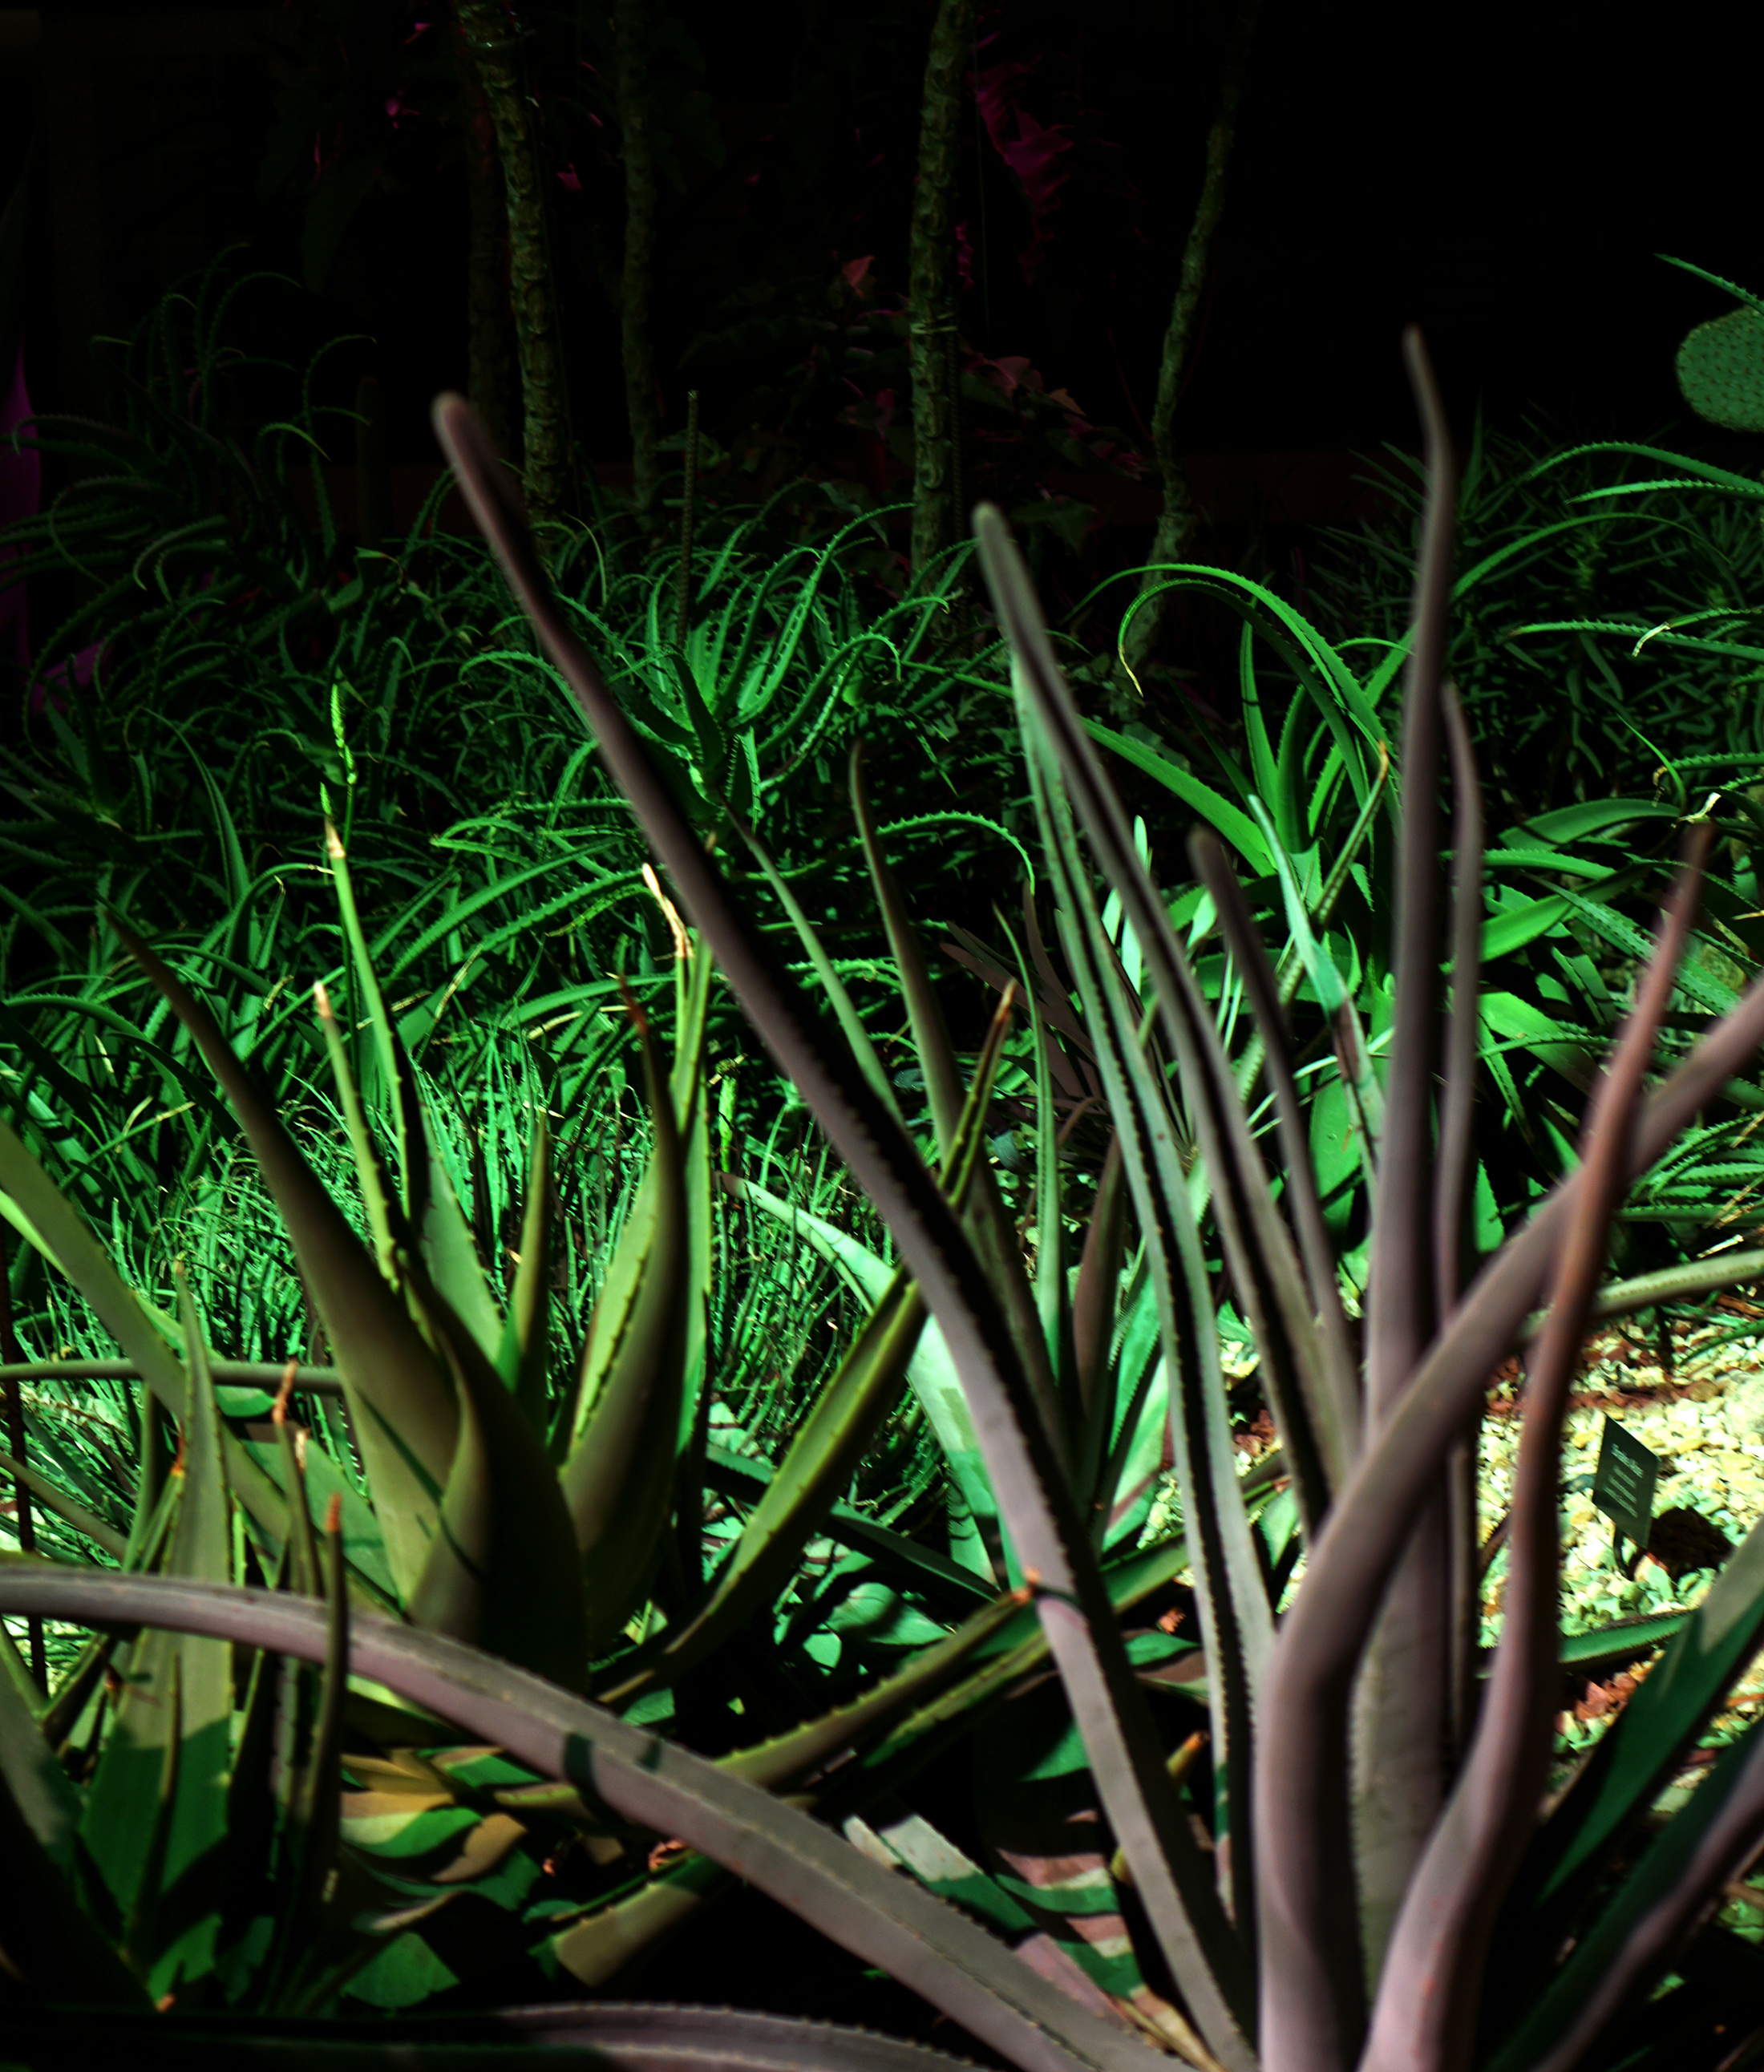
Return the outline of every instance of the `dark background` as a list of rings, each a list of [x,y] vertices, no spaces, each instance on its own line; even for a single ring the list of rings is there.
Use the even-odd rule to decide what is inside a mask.
[[[1491,423],[1513,431],[1535,410],[1561,436],[1643,436],[1676,423],[1679,443],[1720,457],[1724,440],[1684,410],[1672,376],[1673,350],[1691,325],[1733,306],[1719,291],[1655,258],[1666,251],[1754,287],[1764,282],[1757,199],[1755,79],[1737,6],[1702,9],[1672,29],[1581,6],[1440,10],[1267,0],[1257,30],[1197,355],[1179,413],[1178,442],[1190,454],[1338,452],[1415,439],[1397,340],[1406,320],[1423,326],[1461,442],[1479,396]],[[0,173],[8,187],[38,137],[26,328],[28,379],[39,407],[101,410],[113,400],[86,338],[129,331],[163,289],[235,240],[315,291],[278,304],[279,336],[292,348],[346,331],[370,335],[349,363],[385,382],[395,461],[432,463],[427,401],[465,379],[465,203],[446,0],[327,0],[269,8],[122,9],[64,4],[0,12]],[[858,310],[839,269],[869,253],[876,303],[902,300],[922,68],[932,11],[927,0],[763,0],[740,8],[656,0],[652,54],[664,158],[655,316],[664,431],[682,424],[689,380],[703,388],[705,429],[722,442],[837,467],[843,391],[814,352]],[[1022,355],[1097,422],[1143,450],[1178,262],[1199,185],[1227,13],[1216,0],[981,1],[977,56],[982,69],[1009,64],[1015,106],[1065,140],[1055,160],[1064,177],[1038,220],[972,109],[960,211],[976,257],[959,313],[964,339],[985,356]],[[613,303],[623,206],[600,16],[578,0],[532,0],[529,54],[551,173],[552,226],[579,439],[598,461],[628,455]]]

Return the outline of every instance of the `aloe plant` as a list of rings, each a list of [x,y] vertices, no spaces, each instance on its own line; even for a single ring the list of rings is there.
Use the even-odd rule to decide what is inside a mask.
[[[1447,944],[1455,985],[1437,1185],[1430,1149],[1430,993],[1440,960],[1433,823],[1437,759],[1449,739],[1461,809],[1460,859],[1480,849],[1469,746],[1440,673],[1453,499],[1447,438],[1417,339],[1408,345],[1427,437],[1432,490],[1408,669],[1392,1071],[1375,1143],[1375,1284],[1362,1374],[1342,1323],[1290,1096],[1282,1101],[1292,1228],[1281,1220],[1232,1073],[1162,902],[1149,883],[1068,697],[996,515],[976,521],[1001,620],[1012,643],[1031,780],[1061,882],[1061,933],[1107,1076],[1112,1112],[1155,1279],[1217,1737],[1221,1884],[1196,1852],[1161,1760],[1059,1456],[1066,1435],[1037,1397],[1008,1323],[947,1202],[932,1187],[884,1100],[809,1018],[701,852],[560,619],[462,406],[437,413],[481,520],[545,643],[569,676],[610,766],[782,1067],[888,1222],[941,1327],[1026,1576],[1150,1930],[1207,2048],[1221,2063],[1322,2066],[1412,2048],[1417,2062],[1464,2062],[1471,2049],[1491,1922],[1526,1917],[1533,1892],[1513,1872],[1537,1839],[1540,1766],[1548,1759],[1556,1552],[1551,1517],[1563,1395],[1596,1289],[1617,1192],[1721,1088],[1764,1034],[1764,995],[1754,989],[1701,1042],[1643,1107],[1640,1088],[1691,920],[1694,861],[1593,1111],[1582,1166],[1460,1289],[1479,925],[1478,874],[1462,870]],[[1426,1576],[1414,1592],[1408,1630],[1443,1725],[1456,1693],[1458,1750],[1390,1840],[1407,1873],[1361,1893],[1351,1864],[1347,1775],[1355,1672],[1394,1574],[1419,1562],[1408,1544],[1495,1367],[1545,1285],[1554,1287],[1525,1454],[1528,1597],[1505,1632],[1480,1704],[1455,1666],[1470,1581],[1460,1563]],[[1250,1306],[1308,1536],[1309,1568],[1277,1632],[1233,1475],[1212,1318],[1169,1079],[1148,1060],[1076,837],[1080,824],[1136,936],[1191,1130]],[[1585,2041],[1615,2002],[1655,1967],[1762,1823],[1754,1733],[1730,1758],[1723,1787],[1677,1815],[1690,1874],[1664,1880],[1646,1869],[1599,1912],[1635,1925],[1592,1998],[1543,1959],[1515,2013]],[[1276,985],[1214,846],[1196,854],[1255,999],[1277,1096],[1289,1079]],[[1628,1831],[1719,1695],[1664,1716],[1627,1715],[1615,1733],[1645,1751],[1609,1836]],[[1335,1017],[1345,1079],[1355,1081],[1363,1042],[1346,1006]],[[1388,1938],[1367,2015],[1364,1926]],[[1586,1816],[1588,1798],[1570,1792],[1554,1811],[1556,1844]],[[1415,1999],[1429,1980],[1452,1982],[1449,2013]],[[1744,1632],[1764,1623],[1764,1596],[1745,1600]],[[1674,1643],[1679,1661],[1700,1651],[1695,1629]]]
[[[1132,1888],[1146,1967],[1171,1983],[1190,2061],[1240,2069],[1576,2063],[1628,1995],[1649,1984],[1764,1830],[1764,1743],[1749,1729],[1622,1877],[1612,1871],[1764,1629],[1764,1540],[1749,1540],[1586,1768],[1540,1817],[1557,1671],[1554,1503],[1562,1411],[1618,1198],[1744,1066],[1764,1037],[1764,989],[1749,992],[1649,1095],[1644,1081],[1680,966],[1708,834],[1699,832],[1591,1112],[1577,1170],[1474,1275],[1463,1244],[1482,909],[1475,771],[1441,658],[1452,504],[1444,423],[1417,338],[1407,347],[1428,442],[1432,484],[1406,689],[1392,1066],[1380,1108],[1366,1099],[1365,1034],[1344,994],[1328,999],[1339,1064],[1376,1178],[1364,1345],[1355,1348],[1317,1193],[1274,973],[1218,845],[1200,838],[1195,857],[1260,1030],[1286,1164],[1277,1200],[1212,1013],[1055,664],[1026,579],[995,512],[977,514],[981,558],[1013,655],[1019,716],[1065,957],[1116,1137],[1155,1314],[1213,1717],[1207,1851],[1189,1821],[1194,1761],[1159,1745],[1083,1504],[1094,1460],[1065,1276],[1046,1273],[1027,1323],[985,1255],[989,1214],[956,1177],[972,1152],[979,1085],[954,1120],[940,1181],[917,1150],[849,1030],[837,1034],[778,965],[557,610],[495,463],[463,404],[444,398],[437,420],[477,514],[707,950],[891,1232],[903,1265],[887,1301],[923,1301],[941,1330],[1008,1549],[1067,1695],[1113,1843],[1108,1880]],[[785,1901],[1025,2066],[1143,2063],[1140,2041],[1041,1981],[992,1938],[800,1809],[463,1641],[349,1612],[352,1667],[651,1832],[674,1836]],[[1532,1368],[1504,1625],[1485,1681],[1463,1647],[1475,1575],[1427,1519],[1449,1511],[1449,1466],[1491,1375],[1546,1292],[1550,1303]],[[72,1572],[19,1557],[0,1564],[0,1605],[45,1616],[222,1636],[314,1662],[335,1655],[337,1611],[197,1580]],[[1232,1451],[1211,1284],[1198,1229],[1207,1200],[1262,1359],[1306,1566],[1288,1605],[1262,1557]],[[1399,1805],[1357,1811],[1379,1853],[1355,1858],[1352,1776],[1357,1690],[1361,1747],[1399,1725],[1417,1745]],[[384,1240],[398,1284],[463,1370],[458,1334],[387,1195]],[[1415,1690],[1365,1674],[1386,1602],[1400,1613]],[[1438,878],[1437,765],[1448,749],[1458,813],[1450,898]],[[1135,943],[1142,985],[1129,987],[1092,860]],[[1447,1034],[1433,1011],[1442,963],[1451,977]],[[941,1054],[929,1017],[915,1032],[927,1059]],[[39,1232],[72,1254],[72,1220]],[[462,1419],[480,1399],[457,1379]]]

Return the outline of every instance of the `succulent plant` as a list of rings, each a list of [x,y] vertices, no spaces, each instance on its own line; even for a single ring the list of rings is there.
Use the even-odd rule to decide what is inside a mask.
[[[934,1171],[860,1046],[781,968],[556,606],[495,459],[457,399],[438,405],[437,425],[541,639],[582,709],[679,901],[781,1067],[886,1223],[901,1256],[857,1358],[878,1367],[904,1336],[903,1314],[921,1301],[940,1328],[988,1482],[1005,1558],[1032,1601],[1035,1643],[1058,1670],[1115,1852],[1100,1869],[1147,1975],[1170,1995],[1157,2033],[1203,2072],[1566,2072],[1660,1978],[1710,1899],[1764,1837],[1764,1725],[1748,1729],[1651,1839],[1644,1829],[1661,1791],[1764,1634],[1764,1530],[1737,1552],[1597,1754],[1546,1802],[1558,1675],[1556,1482],[1565,1400],[1625,1189],[1750,1061],[1764,1038],[1764,987],[1753,987],[1651,1093],[1646,1076],[1676,987],[1710,835],[1689,828],[1684,862],[1619,1041],[1596,1087],[1577,1169],[1478,1271],[1468,1269],[1465,1227],[1482,945],[1480,799],[1467,731],[1441,665],[1453,505],[1449,438],[1418,335],[1406,339],[1430,479],[1400,754],[1398,950],[1388,1075],[1380,1086],[1352,1002],[1313,957],[1373,1181],[1371,1280],[1357,1346],[1340,1298],[1338,1260],[1320,1207],[1278,983],[1217,843],[1195,844],[1195,864],[1256,1020],[1285,1163],[1277,1193],[1208,1003],[1053,659],[1025,572],[997,512],[977,515],[979,554],[1011,649],[1020,720],[1062,946],[1117,1144],[1120,1178],[1145,1249],[1186,1543],[1140,1557],[1190,1572],[1207,1670],[1213,1752],[1204,1769],[1158,1732],[1118,1615],[1130,1587],[1100,1560],[1086,1432],[1063,1275],[1042,1276],[1028,1330],[989,1266],[978,1119],[985,1058],[964,1104],[939,1096],[942,1170]],[[490,1396],[521,1414],[489,1351],[479,1371],[457,1303],[429,1264],[434,1194],[394,1197],[364,1153],[380,1261],[337,1241],[218,1044],[204,1041],[288,1215],[332,1330],[358,1422],[376,1416],[431,1548],[450,1530],[472,1560],[399,1556],[407,1613],[434,1596],[456,1626],[553,1675],[440,1631],[359,1611],[329,1516],[325,1604],[214,1581],[213,1482],[231,1459],[196,1403],[206,1353],[187,1317],[186,1360],[159,1370],[167,1401],[184,1414],[184,1483],[169,1543],[178,1573],[102,1573],[0,1560],[0,1607],[322,1665],[306,1745],[321,1752],[346,1667],[554,1780],[590,1816],[679,1840],[911,1984],[973,2034],[1026,2069],[1131,2068],[1145,2043],[1117,2004],[1080,2004],[959,1910],[878,1860],[831,1771],[812,1786],[812,1806],[775,1795],[789,1767],[763,1749],[713,1764],[584,1696],[592,1642],[567,1647],[523,1608],[493,1617],[499,1498],[512,1488],[549,1505]],[[1473,1648],[1478,1554],[1462,1530],[1466,1429],[1509,1350],[1534,1334],[1499,1644],[1486,1665]],[[1236,1470],[1211,1276],[1199,1239],[1205,1205],[1254,1333],[1290,1490],[1278,1545]],[[18,1705],[0,1709],[12,1832],[37,1835],[28,1881],[8,1881],[0,1943],[65,1906],[53,1855],[59,1791]],[[97,1248],[8,1139],[2,1180],[38,1235],[133,1351],[144,1330],[91,1259]],[[1006,1598],[950,1704],[1021,1671],[1030,1614]],[[1675,2055],[1699,2016],[1667,1988],[1651,2016],[1651,2067],[1692,2061]],[[555,1589],[581,1591],[582,1530],[559,1487],[575,1561],[549,1553],[543,1516],[521,1527]],[[636,1557],[589,1567],[616,1577],[571,1632],[607,1631]],[[450,1462],[417,1429],[451,1379],[455,1419]],[[660,1064],[652,1065],[659,1204],[671,1183]],[[1145,985],[1130,985],[1098,877],[1133,932]],[[315,1576],[303,1506],[282,1540],[290,1569]],[[1456,857],[1448,894],[1437,791],[1449,763]],[[972,1625],[921,1672],[932,1680],[960,1667]],[[326,1819],[315,1758],[294,1803]],[[848,1723],[801,1730],[821,1762]],[[923,1050],[941,1058],[923,997],[913,1006]],[[625,1671],[652,1671],[671,1642],[633,1652]],[[911,1001],[912,943],[890,916]]]
[[[1704,419],[1731,430],[1750,433],[1764,432],[1764,302],[1721,278],[1678,260],[1668,260],[1733,295],[1743,305],[1740,309],[1696,327],[1680,344],[1675,364],[1679,387],[1687,402]]]

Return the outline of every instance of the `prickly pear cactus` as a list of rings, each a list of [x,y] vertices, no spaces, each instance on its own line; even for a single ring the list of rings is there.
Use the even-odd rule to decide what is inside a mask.
[[[1687,402],[1700,417],[1726,429],[1744,432],[1764,432],[1764,314],[1750,306],[1696,327],[1684,339],[1676,356],[1676,369],[1680,388]]]

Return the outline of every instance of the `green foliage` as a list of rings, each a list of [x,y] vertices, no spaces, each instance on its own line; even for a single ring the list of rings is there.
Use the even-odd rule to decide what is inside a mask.
[[[1559,1192],[1502,1244],[1580,1137],[1591,1170],[1616,1125],[1581,1134],[1630,979],[1651,989],[1630,1077],[1658,1055],[1626,1211],[1683,1252],[1760,1171],[1750,1063],[1751,820],[1676,791],[1515,809],[1486,846],[1473,816],[1448,944],[1404,919],[1441,844],[1402,845],[1426,798],[1425,754],[1405,736],[1400,805],[1388,781],[1388,688],[1407,664],[1410,722],[1437,699],[1449,551],[1435,476],[1419,623],[1400,623],[1363,679],[1337,643],[1264,587],[1201,566],[1170,572],[1240,616],[1244,753],[1199,773],[1145,729],[1080,719],[996,517],[981,527],[1005,643],[961,665],[960,694],[988,712],[1008,655],[1037,830],[1034,893],[960,958],[1006,1002],[978,1050],[959,1054],[856,759],[840,865],[815,861],[829,800],[788,766],[853,724],[872,647],[908,717],[952,673],[931,656],[931,599],[885,607],[879,634],[842,587],[841,545],[808,547],[767,567],[711,554],[683,649],[665,569],[560,600],[544,586],[457,413],[445,422],[537,636],[485,610],[512,731],[561,688],[588,717],[609,777],[561,735],[553,766],[583,816],[524,801],[452,824],[461,879],[411,849],[332,686],[314,701],[326,831],[323,919],[255,890],[234,767],[191,758],[212,870],[168,892],[144,853],[96,878],[64,829],[65,903],[19,916],[56,976],[14,988],[2,1186],[44,1546],[59,1572],[8,1561],[0,1600],[58,1607],[51,1700],[8,1642],[0,1819],[25,1832],[33,1898],[0,1914],[0,1942],[41,1991],[62,1975],[23,1914],[84,1922],[92,1977],[188,2002],[295,2012],[356,1996],[387,2008],[450,1989],[492,1921],[496,1948],[590,1988],[726,1888],[726,1869],[786,1897],[1023,2062],[1027,1970],[899,1895],[828,1827],[1044,1956],[1077,1996],[1205,2062],[1345,2063],[1408,2019],[1409,1980],[1449,1971],[1462,2037],[1589,2037],[1615,1995],[1656,1974],[1710,1884],[1755,1836],[1756,1729],[1618,1882],[1659,1787],[1756,1643],[1755,1549],[1739,1557],[1540,1827],[1536,1791],[1507,1795],[1525,1844],[1542,1853],[1505,1900],[1454,1823],[1474,1766],[1517,1733],[1522,1782],[1540,1746],[1538,1710],[1555,1670],[1554,1605],[1523,1659],[1508,1639],[1383,1923],[1347,1868],[1346,1694],[1417,1508],[1545,1283],[1545,1256],[1593,1183]],[[1383,1270],[1380,1235],[1430,1225],[1443,1315],[1459,1276],[1480,1276],[1422,1360],[1423,1321],[1398,1361],[1412,1408],[1379,1424],[1367,1394],[1392,1327],[1375,1308],[1363,1364],[1347,1310]],[[1581,1321],[1755,1272],[1756,1255],[1721,1255],[1597,1290],[1608,1202],[1557,1310]],[[1204,839],[1172,896],[1150,873],[1155,836],[1116,804],[1097,747],[1195,813],[1236,855]],[[1720,845],[1699,934],[1682,909],[1663,963],[1637,923],[1688,820]],[[971,1833],[942,1836],[911,1807],[911,1780],[931,1755],[988,1720]],[[836,956],[792,887],[854,881],[859,851],[887,953]],[[1436,1119],[1416,1075],[1417,973],[1450,966],[1454,1042]],[[783,1112],[734,1056],[711,956],[794,1083]],[[1227,1346],[1249,1346],[1281,1439],[1247,1474]],[[1075,2002],[1034,1998],[1035,2033],[1075,2062],[1112,2062]],[[1497,1948],[1484,1989],[1457,1930],[1428,1936],[1474,1885]],[[154,927],[162,955],[103,922],[78,951],[65,923],[105,898]],[[1503,1165],[1466,1090],[1490,1083],[1527,1157]],[[672,882],[640,873],[615,781]],[[1416,1178],[1439,1133],[1454,1179],[1425,1198]],[[79,1618],[150,1629],[107,1655]],[[842,1163],[805,1151],[806,1105]],[[364,586],[362,623],[409,579]]]
[[[1764,432],[1764,306],[1743,289],[1680,261],[1668,261],[1732,294],[1743,306],[1726,316],[1700,325],[1687,336],[1678,352],[1675,368],[1682,394],[1701,417],[1730,430],[1750,433]]]

